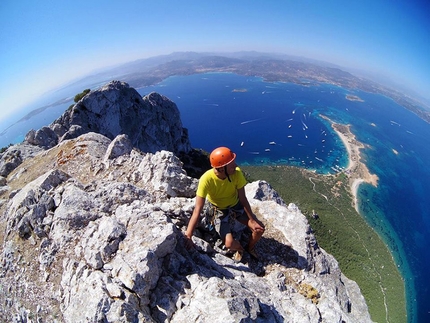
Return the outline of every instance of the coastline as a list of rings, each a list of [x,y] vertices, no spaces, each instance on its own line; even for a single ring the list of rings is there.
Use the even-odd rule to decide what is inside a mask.
[[[322,115],[319,116],[330,122],[332,127],[346,147],[349,159],[348,166],[344,172],[349,178],[349,185],[353,198],[353,206],[359,214],[358,205],[358,189],[361,183],[367,183],[377,187],[379,178],[376,174],[371,174],[368,168],[361,160],[360,148],[361,149],[365,148],[364,144],[358,141],[355,136],[350,130],[350,125],[337,124],[326,116]]]
[[[352,201],[352,205],[359,215],[358,191],[359,187],[362,183],[367,183],[377,188],[379,179],[376,174],[371,174],[365,163],[362,161],[361,157],[360,150],[367,147],[364,144],[357,140],[355,135],[351,131],[351,124],[342,124],[336,123],[332,120],[324,115],[319,116],[330,122],[331,126],[342,141],[346,148],[348,155],[348,166],[343,172],[348,178],[349,187],[353,198]],[[385,302],[385,295],[383,291],[384,297],[384,303],[387,316],[389,311]],[[409,306],[407,297],[405,295],[406,308]],[[401,277],[403,282],[405,279],[399,271]],[[385,242],[387,248],[389,248],[388,242]],[[391,256],[395,265],[395,260],[391,254]],[[381,289],[385,288],[381,284]]]

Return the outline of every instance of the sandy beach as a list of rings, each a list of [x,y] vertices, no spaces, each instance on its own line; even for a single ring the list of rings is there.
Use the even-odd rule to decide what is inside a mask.
[[[355,135],[350,130],[350,125],[345,125],[334,123],[332,120],[325,116],[321,115],[321,117],[331,122],[332,127],[342,140],[347,150],[349,158],[349,163],[347,168],[344,172],[349,176],[349,184],[351,192],[354,198],[353,201],[355,209],[356,209],[358,213],[357,199],[358,186],[362,183],[367,183],[377,187],[378,183],[378,176],[374,174],[371,174],[366,165],[361,160],[360,149],[366,148],[361,142],[357,141]]]

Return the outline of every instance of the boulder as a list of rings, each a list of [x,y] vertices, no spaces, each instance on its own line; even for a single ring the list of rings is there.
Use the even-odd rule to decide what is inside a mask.
[[[36,131],[35,130],[31,130],[26,134],[25,141],[26,142],[32,145],[38,146],[40,147],[49,149],[56,145],[58,142],[58,138],[54,131],[50,128],[45,126],[40,129]]]

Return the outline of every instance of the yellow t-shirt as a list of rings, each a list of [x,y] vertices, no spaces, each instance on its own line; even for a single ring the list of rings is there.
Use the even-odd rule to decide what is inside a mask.
[[[213,169],[206,171],[200,178],[196,194],[200,197],[205,198],[211,203],[221,209],[232,207],[237,204],[239,200],[237,190],[245,186],[247,182],[242,172],[238,166],[233,174],[229,175],[231,182],[227,178],[223,180],[217,177]]]

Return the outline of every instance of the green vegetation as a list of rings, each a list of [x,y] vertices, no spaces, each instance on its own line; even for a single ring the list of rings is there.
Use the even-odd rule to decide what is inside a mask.
[[[295,203],[307,218],[313,230],[319,245],[336,258],[343,273],[349,278],[357,282],[366,301],[373,321],[380,322],[406,322],[406,305],[404,283],[388,249],[375,231],[371,229],[362,216],[358,214],[352,204],[352,195],[349,188],[348,179],[344,174],[325,176],[294,167],[280,166],[240,166],[250,182],[259,179],[267,181],[281,196],[286,203]],[[312,215],[314,210],[319,215],[315,219]]]
[[[6,151],[11,145],[12,147],[12,144],[7,145],[9,146],[3,147],[0,149],[0,153],[2,153]]]
[[[90,92],[90,89],[85,89],[84,91],[75,95],[74,100],[75,103],[79,102],[82,98]],[[67,110],[69,110],[73,108],[75,104],[71,104],[68,108]]]
[[[85,89],[84,91],[80,93],[75,95],[74,100],[75,104],[76,103],[80,100],[87,94],[90,92],[90,89]]]

